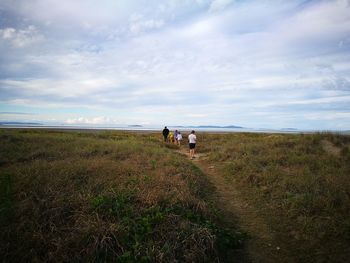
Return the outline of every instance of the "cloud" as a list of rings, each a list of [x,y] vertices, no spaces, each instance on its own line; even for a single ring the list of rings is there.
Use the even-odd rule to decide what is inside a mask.
[[[0,38],[4,41],[8,41],[14,47],[18,48],[22,48],[33,44],[38,43],[44,40],[44,36],[40,34],[35,26],[31,25],[30,24],[27,28],[18,30],[14,28],[11,27],[0,29]]]
[[[110,119],[109,117],[101,116],[97,117],[90,117],[92,118],[80,117],[76,118],[68,119],[64,122],[67,124],[91,124],[95,125],[104,124],[111,124],[115,123],[115,121]]]
[[[43,110],[47,108],[80,108],[79,114],[57,116],[57,119],[80,123],[94,122],[91,112],[83,114],[93,108],[97,116],[103,116],[113,119],[116,114],[122,122],[143,121],[149,123],[167,122],[190,124],[197,121],[220,124],[232,124],[236,121],[243,126],[266,124],[278,126],[286,120],[304,120],[304,114],[331,108],[344,112],[350,111],[349,106],[338,98],[349,96],[350,52],[350,15],[348,1],[279,1],[272,4],[259,1],[202,1],[144,1],[139,5],[125,1],[103,1],[97,5],[94,1],[15,1],[3,0],[0,8],[9,21],[0,31],[0,101],[3,111],[13,111],[2,107],[29,107],[34,105]],[[264,114],[262,120],[256,117],[257,112]],[[306,121],[297,125],[308,125]]]
[[[330,76],[327,78],[323,79],[322,83],[324,88],[327,89],[341,90],[350,91],[350,81],[347,77],[339,76]]]
[[[350,118],[350,112],[333,112],[329,111],[331,112],[327,112],[317,113],[319,112],[309,113],[305,114],[305,118],[311,120],[322,120],[333,121],[338,119],[342,120]]]
[[[234,0],[213,0],[210,6],[209,11],[211,12],[215,12],[223,10],[225,8],[230,5],[233,1]]]
[[[142,15],[134,14],[130,17],[130,24],[129,29],[131,33],[136,35],[147,30],[157,29],[161,28],[164,24],[164,21],[160,19],[145,19]]]
[[[185,115],[188,117],[193,118],[204,118],[208,117],[208,114],[199,114],[201,113],[195,114],[189,114],[191,113]]]
[[[0,115],[34,115],[33,113],[21,112],[0,112]]]

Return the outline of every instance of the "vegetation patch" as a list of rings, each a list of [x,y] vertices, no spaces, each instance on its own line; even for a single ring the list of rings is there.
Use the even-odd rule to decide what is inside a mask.
[[[13,194],[12,178],[9,174],[1,174],[0,179],[0,222],[4,225],[10,224],[14,218]]]
[[[209,199],[212,187],[200,170],[189,161],[164,145],[160,134],[144,134],[120,132],[61,132],[38,130],[0,130],[1,149],[0,184],[1,211],[0,224],[0,255],[4,262],[16,261],[20,255],[21,261],[49,261],[66,262],[70,261],[107,262],[209,262],[225,259],[225,252],[240,247],[244,237],[239,231],[222,227]]]
[[[350,136],[328,133],[318,134],[296,134],[292,135],[280,134],[230,134],[222,135],[202,134],[200,150],[208,153],[208,161],[221,167],[220,173],[233,185],[240,190],[250,204],[256,207],[277,234],[280,244],[288,250],[291,257],[295,258],[296,262],[344,262],[350,255],[349,217],[350,207],[350,179],[349,144]],[[333,148],[324,148],[325,143]],[[334,147],[339,149],[335,155]]]

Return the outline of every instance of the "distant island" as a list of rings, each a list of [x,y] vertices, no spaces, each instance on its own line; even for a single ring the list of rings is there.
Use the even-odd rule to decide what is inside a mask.
[[[293,128],[283,128],[280,130],[294,131],[298,130],[299,129]]]
[[[14,122],[10,121],[8,122],[0,122],[0,125],[43,125],[42,123],[32,122]]]
[[[128,127],[144,127],[141,125],[128,125]]]
[[[239,129],[244,128],[244,127],[233,125],[224,126],[210,125],[201,125],[197,126],[170,126],[170,127],[187,128],[210,128],[210,129],[214,128],[218,129],[217,128],[236,129]]]

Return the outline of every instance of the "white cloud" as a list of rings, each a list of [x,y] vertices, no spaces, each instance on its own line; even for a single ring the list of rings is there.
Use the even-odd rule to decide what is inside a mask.
[[[329,112],[325,112],[319,113],[320,112],[309,113],[305,114],[305,118],[309,120],[317,120],[328,121],[340,119],[340,120],[349,119],[350,117],[350,112],[335,112],[327,111]]]
[[[116,122],[108,117],[103,116],[99,116],[97,117],[93,117],[89,118],[85,117],[81,117],[68,119],[64,122],[67,124],[91,124],[95,125],[104,124],[115,124]]]
[[[209,11],[214,12],[220,11],[227,7],[229,5],[234,1],[232,0],[213,0],[210,6]]]
[[[193,118],[204,118],[208,117],[208,114],[204,114],[196,113],[192,114],[190,113],[185,115],[188,117]]]
[[[342,103],[343,111],[350,111],[342,98],[349,96],[350,55],[349,51],[350,17],[349,7],[341,1],[312,1],[308,3],[301,1],[279,1],[272,4],[259,1],[241,1],[234,4],[230,1],[171,1],[167,2],[147,1],[146,5],[136,5],[131,2],[120,2],[103,1],[97,4],[92,1],[28,1],[17,2],[10,10],[22,21],[28,21],[36,26],[11,25],[0,30],[0,40],[22,48],[13,49],[1,44],[0,87],[2,103],[36,105],[43,108],[55,105],[60,107],[75,106],[84,109],[94,107],[97,115],[112,116],[118,113],[118,120],[129,122],[144,121],[148,123],[164,121],[177,124],[206,121],[217,124],[235,124],[236,119],[242,127],[257,122],[256,112],[262,109],[266,110],[263,120],[277,123],[276,119],[300,119],[300,113],[291,113],[290,108],[314,109]],[[66,117],[69,122],[94,123],[93,118],[82,115]],[[39,48],[35,48],[35,35],[45,35],[46,39]],[[278,106],[284,111],[272,118],[266,117]],[[290,107],[287,112],[280,104]],[[337,92],[333,94],[324,93],[331,90]]]
[[[0,35],[1,35],[3,39],[9,39],[14,38],[16,34],[16,30],[13,28],[6,28],[4,29],[0,29]]]
[[[21,48],[34,44],[38,43],[44,40],[44,36],[40,34],[36,27],[30,24],[27,28],[18,30],[14,28],[10,27],[2,29],[0,29],[0,38],[1,38],[6,41],[9,41],[13,47]]]
[[[0,80],[0,86],[3,90],[12,91],[10,90],[16,91],[21,94],[33,97],[38,96],[57,96],[60,98],[71,98],[85,96],[104,89],[111,85],[115,85],[117,82],[109,79],[101,78],[88,78],[88,76],[77,74],[76,78],[70,78],[65,80],[61,79],[35,79],[13,80]]]
[[[157,29],[161,28],[164,24],[164,21],[161,19],[148,19],[143,17],[143,15],[135,14],[133,14],[130,18],[130,22],[129,29],[132,34],[136,35],[142,32],[149,30]]]

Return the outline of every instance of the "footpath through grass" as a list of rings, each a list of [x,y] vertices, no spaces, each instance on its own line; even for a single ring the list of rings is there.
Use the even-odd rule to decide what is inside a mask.
[[[219,226],[215,208],[208,200],[212,188],[200,170],[185,158],[164,146],[159,135],[118,132],[88,132],[84,133],[29,130],[0,130],[0,257],[3,262],[69,262],[203,262],[224,261],[226,252],[240,246],[243,236],[238,231],[225,229]]]
[[[257,209],[259,213],[270,226],[272,231],[276,234],[281,250],[285,251],[297,262],[348,262],[350,257],[350,137],[330,133],[305,135],[255,134],[246,134],[201,134],[197,136],[200,143],[198,150],[203,153],[207,153],[207,163],[220,167],[218,172],[227,179],[227,183],[239,190],[249,203]]]

